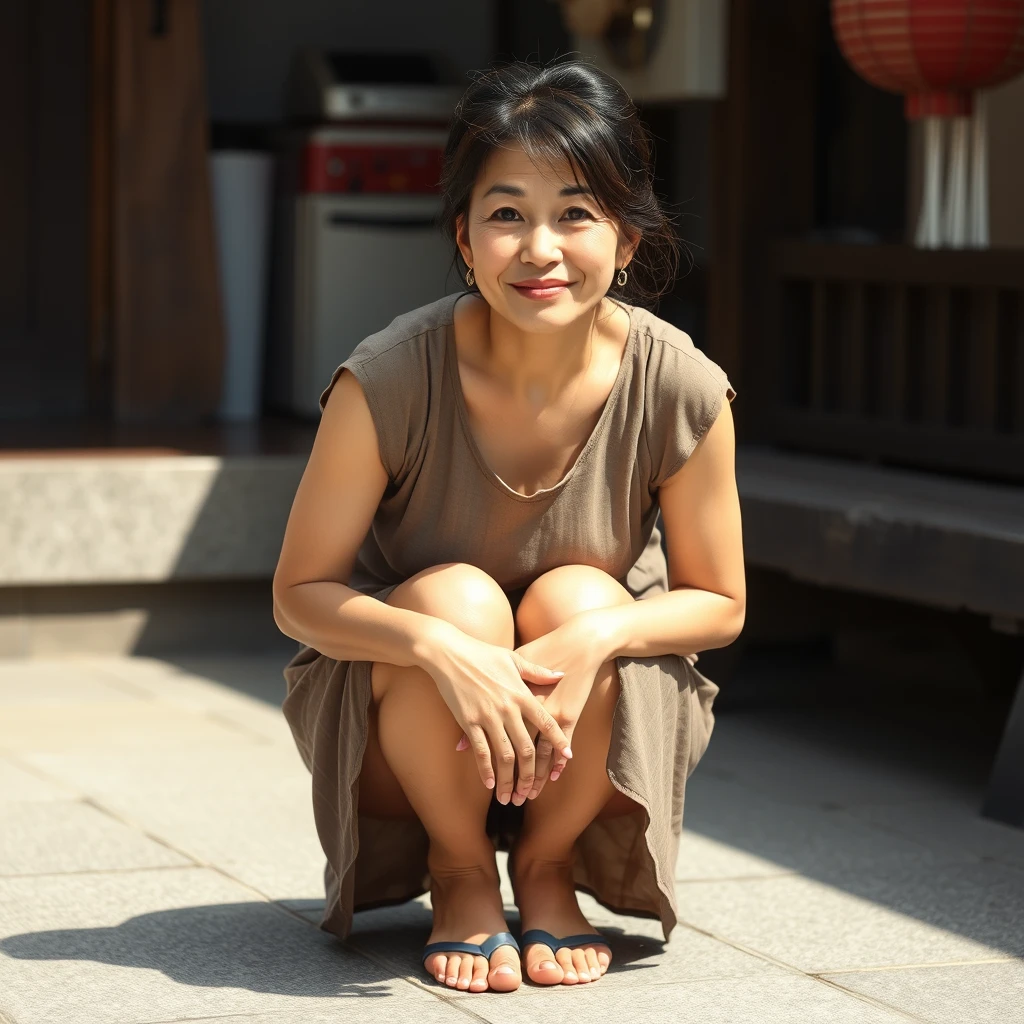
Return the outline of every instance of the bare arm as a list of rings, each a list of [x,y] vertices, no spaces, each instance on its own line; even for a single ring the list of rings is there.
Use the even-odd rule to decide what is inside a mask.
[[[342,374],[329,396],[310,456],[292,506],[273,583],[274,615],[279,628],[287,635],[335,659],[380,661],[402,666],[425,666],[445,630],[454,628],[434,617],[390,606],[346,586],[357,554],[387,484],[387,474],[380,460],[376,431],[364,394],[356,379],[347,371]]]
[[[729,645],[740,633],[745,619],[746,594],[740,509],[735,473],[735,430],[730,404],[724,400],[718,417],[684,465],[660,487],[659,495],[668,553],[669,592],[640,601],[584,614],[594,617],[595,630],[608,658],[619,657],[652,657],[671,653],[680,655]]]
[[[440,618],[399,608],[358,592],[347,585],[360,546],[367,533],[389,479],[380,459],[375,426],[359,382],[346,371],[341,374],[327,401],[316,439],[292,506],[273,583],[275,621],[283,632],[333,659],[383,662],[404,667],[420,667],[428,673],[473,747],[482,781],[490,788],[498,784],[498,799],[507,804],[513,789],[513,764],[519,763],[524,798],[532,786],[534,745],[523,718],[534,724],[553,746],[571,756],[566,735],[525,684],[523,675],[538,683],[553,683],[559,676],[507,649],[483,643]]]

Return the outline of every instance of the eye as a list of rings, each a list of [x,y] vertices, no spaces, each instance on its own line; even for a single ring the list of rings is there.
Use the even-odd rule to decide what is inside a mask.
[[[518,213],[514,208],[508,207],[501,207],[492,214],[491,219],[496,219],[500,221],[512,222],[519,217]],[[506,214],[510,214],[512,216],[506,216]]]
[[[591,212],[585,209],[578,207],[574,207],[567,210],[566,215],[570,220],[581,220],[585,218],[591,218]],[[575,214],[583,216],[572,216]]]

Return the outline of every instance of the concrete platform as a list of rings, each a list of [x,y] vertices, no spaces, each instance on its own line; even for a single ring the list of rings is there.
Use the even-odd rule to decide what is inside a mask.
[[[554,991],[528,986],[511,995],[456,994],[421,976],[417,954],[430,926],[427,899],[359,916],[352,939],[342,944],[318,929],[322,860],[311,817],[309,781],[278,709],[281,657],[195,656],[169,660],[100,656],[0,661],[0,1019],[6,1024],[144,1024],[231,1020],[243,1024],[344,1021],[506,1022],[547,1020],[861,1024],[1022,1024],[1024,1008],[1024,833],[977,817],[990,750],[973,739],[969,722],[939,695],[935,719],[880,707],[870,687],[843,702],[835,680],[821,681],[831,706],[736,706],[720,713],[709,751],[690,781],[676,881],[683,921],[665,945],[655,922],[616,916],[585,900],[592,922],[607,934],[616,959],[612,971],[595,986]]]

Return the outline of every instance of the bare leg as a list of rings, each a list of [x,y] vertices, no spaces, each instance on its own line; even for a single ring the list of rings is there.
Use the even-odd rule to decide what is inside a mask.
[[[606,769],[613,715],[620,688],[615,662],[607,662],[601,669],[573,735],[573,759],[570,767],[555,783],[548,782],[538,797],[526,805],[524,824],[514,850],[514,884],[524,929],[542,928],[558,936],[594,932],[579,909],[571,875],[575,840],[599,814],[627,813],[638,806],[613,788]],[[588,566],[565,566],[539,577],[524,596],[516,616],[522,644],[549,632],[580,611],[633,601],[631,595],[607,574]],[[607,945],[596,944],[574,950],[561,949],[556,953],[540,943],[529,946],[524,952],[527,974],[538,984],[576,984],[598,979],[607,969],[612,957]]]
[[[448,940],[478,943],[494,933],[506,930],[493,845],[486,834],[485,823],[491,792],[482,786],[473,757],[455,750],[461,731],[432,679],[422,669],[374,663],[372,677],[378,748],[369,747],[363,769],[374,773],[366,791],[381,802],[380,812],[401,812],[403,799],[422,822],[431,840],[428,857],[434,918],[430,942]],[[500,587],[483,572],[466,564],[449,564],[426,570],[394,589],[387,603],[446,619],[476,638],[511,649],[515,638],[511,608]],[[480,956],[438,954],[427,961],[427,969],[436,979],[459,989],[511,991],[521,983],[520,963],[513,947],[496,949],[489,962]],[[359,796],[365,813],[373,815],[372,805],[364,804]]]

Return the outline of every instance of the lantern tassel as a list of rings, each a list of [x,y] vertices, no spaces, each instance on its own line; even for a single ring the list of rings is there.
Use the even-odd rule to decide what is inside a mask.
[[[980,248],[986,248],[990,245],[989,230],[987,135],[986,101],[982,94],[978,94],[975,99],[974,111],[971,127],[971,155],[969,204],[970,208],[969,235],[968,244]]]
[[[915,239],[915,244],[920,248],[938,248],[942,242],[941,217],[942,204],[943,122],[939,117],[925,117],[924,122],[924,175],[922,199]]]
[[[945,243],[954,248],[964,248],[967,242],[967,181],[970,121],[965,117],[954,117],[952,121],[952,127],[950,135],[950,154],[943,226]]]

